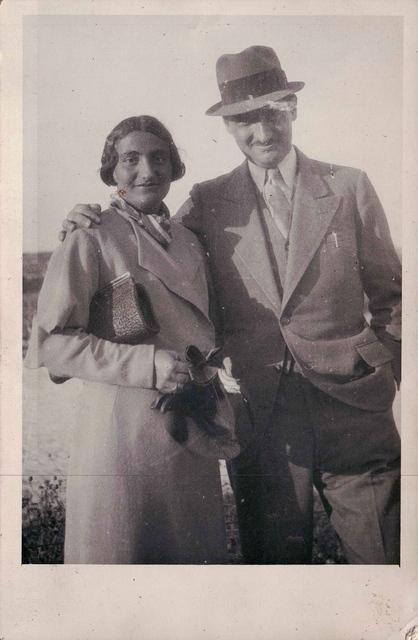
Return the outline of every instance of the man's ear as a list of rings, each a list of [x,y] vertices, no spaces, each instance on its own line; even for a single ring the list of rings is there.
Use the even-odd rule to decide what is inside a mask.
[[[227,118],[223,117],[222,118],[222,119],[224,123],[226,129],[230,134],[230,122]]]
[[[291,114],[291,119],[293,123],[297,118],[297,97],[294,93],[291,97],[290,95],[290,100],[292,104],[292,107],[290,112]]]

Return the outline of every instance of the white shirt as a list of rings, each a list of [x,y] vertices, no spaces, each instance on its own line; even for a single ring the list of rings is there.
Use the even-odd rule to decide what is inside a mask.
[[[292,146],[289,152],[277,166],[290,193],[293,193],[294,186],[296,178],[297,164],[297,156],[294,147]],[[261,194],[263,193],[263,189],[266,181],[266,175],[267,169],[266,169],[255,164],[249,160],[248,163],[251,176]]]

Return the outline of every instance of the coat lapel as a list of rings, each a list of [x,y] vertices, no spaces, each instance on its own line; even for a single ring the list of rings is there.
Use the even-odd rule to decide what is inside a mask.
[[[197,243],[190,232],[176,223],[172,223],[172,230],[173,240],[166,249],[123,211],[117,209],[118,213],[128,221],[134,231],[138,242],[138,264],[161,280],[172,292],[186,300],[196,307],[208,318],[208,295],[204,275],[203,259],[197,248]]]
[[[248,274],[264,294],[273,308],[280,311],[280,299],[268,253],[264,234],[260,219],[260,213],[254,184],[249,173],[247,162],[246,161],[234,171],[222,192],[221,198],[227,202],[227,206],[221,207],[222,215],[217,217],[217,222],[222,228],[223,236],[230,244],[235,263],[241,274],[245,277],[244,273]]]
[[[298,159],[298,168],[291,228],[289,238],[289,248],[288,259],[282,306],[282,311],[292,295],[302,276],[306,270],[319,246],[332,219],[338,208],[341,197],[329,193],[329,188],[324,180],[312,170],[312,165],[308,158],[297,149]]]

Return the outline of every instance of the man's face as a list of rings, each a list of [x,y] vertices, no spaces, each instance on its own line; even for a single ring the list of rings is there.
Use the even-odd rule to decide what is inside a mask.
[[[172,175],[172,171],[169,147],[167,143],[151,133],[142,131],[133,131],[116,143],[115,148],[118,154],[118,162],[113,173],[118,189],[122,193],[125,200],[146,213],[157,213],[163,199],[169,191]]]
[[[255,164],[266,169],[276,167],[289,152],[292,145],[292,123],[296,118],[296,103],[288,110],[281,110],[274,108],[264,108],[224,119],[227,128],[234,138],[237,144],[246,157]]]

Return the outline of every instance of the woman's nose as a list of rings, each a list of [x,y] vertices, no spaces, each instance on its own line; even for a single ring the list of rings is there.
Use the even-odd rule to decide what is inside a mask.
[[[154,176],[155,172],[154,167],[152,163],[149,159],[145,158],[141,158],[138,163],[137,168],[137,174],[139,178],[145,179]]]

